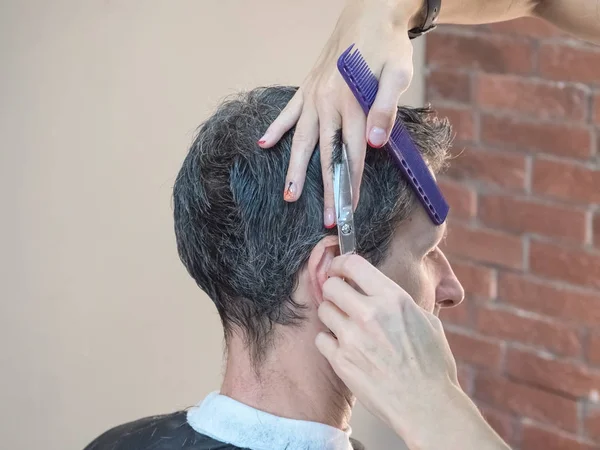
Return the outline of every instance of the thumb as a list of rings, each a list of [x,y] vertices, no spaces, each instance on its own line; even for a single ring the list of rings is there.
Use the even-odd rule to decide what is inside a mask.
[[[378,92],[372,108],[370,110],[367,121],[367,138],[369,145],[375,148],[380,148],[388,141],[396,116],[399,99],[402,93],[406,91],[412,79],[413,71],[412,54],[408,56],[409,64],[404,65],[391,63],[385,65],[381,73]]]

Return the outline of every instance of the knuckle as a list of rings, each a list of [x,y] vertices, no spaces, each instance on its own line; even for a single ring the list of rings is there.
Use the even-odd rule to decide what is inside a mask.
[[[414,70],[414,66],[411,58],[404,58],[398,60],[394,63],[385,67],[384,71],[388,71],[394,81],[410,80],[412,78]]]
[[[403,86],[408,86],[412,78],[413,74],[413,70],[412,65],[408,67],[399,67],[392,70],[392,76],[398,86],[402,87]]]
[[[312,142],[313,139],[311,134],[303,130],[299,129],[297,129],[294,133],[293,142],[293,146],[294,148],[299,149],[299,147],[303,147],[308,145],[308,144]]]
[[[395,106],[392,105],[388,106],[381,106],[373,107],[370,113],[370,117],[373,123],[381,127],[381,128],[388,129],[392,127],[395,119],[396,112],[397,110]]]
[[[378,316],[377,310],[375,306],[370,305],[364,307],[362,313],[361,311],[360,319],[363,325],[368,326],[372,325],[377,322],[377,314]]]
[[[351,254],[347,256],[346,261],[347,267],[350,269],[355,269],[360,266],[362,259],[361,257],[356,254]]]
[[[343,328],[337,332],[336,336],[339,342],[343,344],[344,346],[351,345],[353,339],[352,335],[353,334],[349,332],[347,328]]]
[[[316,89],[315,94],[315,99],[318,104],[326,105],[331,103],[334,98],[333,91],[328,85],[321,85]]]
[[[342,373],[345,373],[345,369],[347,369],[348,363],[347,356],[346,358],[345,352],[343,349],[339,349],[333,356],[330,362],[336,371],[342,371]]]

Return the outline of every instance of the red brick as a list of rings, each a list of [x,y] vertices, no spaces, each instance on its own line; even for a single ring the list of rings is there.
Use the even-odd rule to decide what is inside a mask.
[[[523,267],[523,244],[520,238],[490,230],[470,228],[454,222],[450,227],[449,235],[442,246],[448,254],[453,255],[486,263],[490,263],[511,268],[519,269]]]
[[[534,49],[532,43],[525,40],[506,37],[489,35],[463,36],[440,32],[429,34],[426,43],[426,57],[429,65],[433,67],[445,67],[458,68],[462,70],[471,69],[481,69],[487,72],[512,73],[526,74],[532,72]]]
[[[526,115],[535,114],[536,119],[558,119],[581,120],[587,117],[588,94],[587,89],[575,86],[566,86],[553,82],[545,82],[519,77],[484,73],[478,75],[475,92],[477,102],[484,110],[492,110],[507,111],[513,114]]]
[[[504,340],[513,341],[547,350],[560,355],[576,357],[580,355],[582,350],[581,341],[575,330],[559,323],[526,317],[504,310],[481,307],[477,309],[475,328],[481,333],[491,337],[495,337]]]
[[[574,203],[600,203],[600,171],[596,170],[592,170],[579,165],[566,162],[537,159],[534,164],[532,186],[534,192],[540,194],[565,200]]]
[[[482,113],[480,125],[482,142],[494,145],[501,146],[503,150],[524,150],[534,152],[540,152],[560,156],[585,159],[589,159],[593,153],[592,138],[592,131],[584,126],[564,124],[554,124],[539,122],[530,122],[510,117],[499,117]]]
[[[469,303],[463,303],[459,305],[454,307],[442,309],[440,312],[440,318],[444,323],[448,323],[459,326],[464,327],[470,327],[472,324],[472,316],[471,312],[472,308]]]
[[[568,431],[575,431],[577,427],[577,402],[536,388],[512,382],[500,377],[480,372],[476,377],[474,394],[475,398],[499,409],[557,426]]]
[[[595,408],[589,410],[587,417],[585,421],[585,425],[586,435],[600,442],[600,409]]]
[[[549,43],[541,45],[539,52],[539,70],[542,76],[549,79],[581,82],[584,83],[597,83],[600,70],[600,51],[590,48],[577,48],[571,46]]]
[[[512,378],[566,395],[577,398],[589,398],[593,396],[593,391],[599,392],[600,388],[600,371],[595,371],[578,364],[542,357],[532,353],[514,349],[510,349],[507,356],[506,365],[506,373]]]
[[[600,213],[596,213],[594,216],[593,221],[593,242],[596,247],[600,248]]]
[[[435,110],[439,117],[446,117],[450,122],[458,140],[465,141],[473,141],[475,138],[475,127],[473,110],[469,108],[436,107]]]
[[[448,175],[458,179],[464,179],[481,181],[487,184],[513,190],[524,191],[526,176],[526,164],[524,156],[516,154],[478,150],[468,147],[465,151],[457,155],[453,160],[447,172]]]
[[[558,28],[544,20],[528,17],[490,24],[486,27],[495,33],[501,33],[513,36],[522,36],[534,38],[548,38],[561,36],[565,34]]]
[[[552,237],[571,239],[583,243],[586,237],[586,212],[578,209],[540,203],[533,201],[498,195],[489,195],[481,198],[479,216],[483,223],[491,227],[518,233],[535,233]]]
[[[498,296],[501,302],[507,303],[522,309],[553,317],[565,322],[590,326],[600,326],[600,293],[596,294],[582,292],[571,289],[554,287],[542,282],[535,281],[525,277],[509,273],[500,273],[498,281]]]
[[[493,270],[479,265],[472,264],[462,261],[457,261],[453,259],[451,262],[452,269],[464,288],[466,294],[479,297],[492,298],[496,297],[496,282]]]
[[[426,81],[427,91],[427,98],[429,102],[444,101],[453,101],[467,103],[471,102],[471,82],[470,75],[468,74],[445,70],[432,70],[428,76]]]
[[[597,446],[587,443],[565,433],[558,432],[551,430],[542,428],[532,424],[526,423],[522,431],[522,441],[521,450],[598,450]]]
[[[536,241],[532,241],[530,247],[530,269],[532,273],[545,277],[560,280],[579,285],[600,288],[600,255],[590,253],[584,250],[563,248],[552,244]]]
[[[480,411],[488,423],[498,434],[504,440],[508,443],[512,442],[514,440],[515,432],[515,420],[509,415],[487,406],[479,406]]]
[[[600,366],[600,332],[592,332],[589,339],[587,351],[587,360],[593,365]]]
[[[593,114],[595,123],[600,125],[600,93],[596,93],[594,97],[594,112]]]
[[[446,330],[446,335],[454,356],[459,361],[473,365],[490,369],[499,369],[502,357],[502,348],[499,343],[483,338]]]
[[[438,179],[438,184],[450,206],[450,212],[453,218],[469,219],[476,215],[477,198],[474,190],[462,184],[447,178]]]

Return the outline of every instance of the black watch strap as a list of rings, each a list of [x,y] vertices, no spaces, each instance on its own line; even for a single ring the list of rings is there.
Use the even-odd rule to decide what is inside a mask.
[[[430,31],[436,27],[435,21],[439,14],[441,6],[441,0],[425,0],[425,18],[423,24],[408,31],[409,37],[411,39],[418,37]]]

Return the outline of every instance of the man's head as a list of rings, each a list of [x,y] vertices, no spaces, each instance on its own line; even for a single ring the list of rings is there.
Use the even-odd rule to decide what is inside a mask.
[[[227,338],[234,332],[242,335],[251,350],[254,360],[260,360],[269,345],[276,326],[299,326],[317,316],[309,314],[315,302],[319,302],[320,289],[326,278],[327,265],[337,252],[336,231],[323,227],[323,185],[318,148],[310,160],[302,195],[295,203],[288,203],[283,200],[282,192],[289,161],[293,129],[273,148],[266,151],[257,146],[257,141],[295,92],[293,87],[271,87],[256,89],[227,101],[202,125],[177,178],[174,190],[175,228],[180,256],[190,274],[215,303],[222,320]],[[386,150],[368,149],[366,157],[359,204],[355,216],[357,247],[359,253],[407,290],[420,305],[431,312],[438,306],[449,306],[462,300],[462,290],[443,254],[436,248],[446,228],[433,226]],[[436,119],[425,109],[399,108],[398,114],[434,173],[444,165],[451,140],[451,129],[447,122]]]

